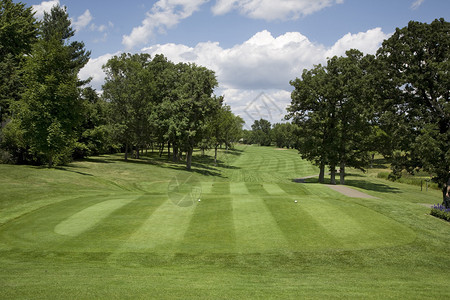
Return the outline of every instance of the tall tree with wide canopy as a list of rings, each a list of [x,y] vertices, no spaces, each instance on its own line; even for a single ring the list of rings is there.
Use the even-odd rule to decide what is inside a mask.
[[[186,168],[191,171],[192,161],[192,156],[194,148],[205,136],[207,132],[208,120],[222,105],[222,97],[217,97],[213,96],[213,90],[217,87],[218,83],[214,72],[204,67],[198,66],[194,64],[187,64],[181,63],[176,65],[176,85],[171,97],[165,101],[170,101],[170,105],[172,120],[169,129],[172,133],[180,150],[186,152],[187,158]]]
[[[5,118],[10,114],[10,108],[11,104],[19,100],[23,85],[21,84],[22,76],[21,69],[25,56],[30,54],[33,44],[37,41],[38,25],[31,7],[27,7],[22,3],[15,3],[11,0],[0,0],[0,125]]]
[[[345,57],[334,57],[328,60],[326,67],[318,66],[311,70],[305,70],[301,79],[297,79],[291,82],[294,88],[291,105],[288,109],[287,119],[293,118],[293,122],[299,126],[297,132],[299,136],[299,150],[303,158],[310,160],[320,167],[319,181],[323,182],[325,164],[330,165],[331,177],[331,183],[335,184],[335,166],[340,165],[340,183],[345,185],[345,170],[346,166],[361,168],[365,167],[370,161],[369,150],[370,138],[373,128],[371,121],[373,112],[373,107],[368,100],[372,94],[372,89],[367,86],[370,69],[374,58],[370,56],[364,57],[362,53],[356,50],[348,50]]]
[[[81,120],[82,104],[80,98],[81,86],[87,82],[78,79],[79,70],[88,62],[90,52],[85,51],[83,42],[69,42],[74,33],[66,9],[59,6],[54,6],[49,13],[45,13],[41,28],[41,35],[39,41],[33,45],[31,53],[26,59],[24,70],[24,83],[26,87],[17,112],[23,129],[26,142],[30,146],[30,150],[37,156],[43,157],[50,167],[69,156],[76,139],[76,134],[75,130]]]
[[[151,62],[150,54],[124,54],[117,56],[110,59],[103,68],[106,74],[105,84],[103,85],[104,97],[111,102],[112,118],[117,129],[118,133],[119,139],[125,146],[125,160],[128,160],[128,148],[133,145],[136,150],[136,157],[139,158],[139,149],[149,140],[150,134],[150,121],[149,116],[151,115],[155,94],[155,86],[152,74],[149,70],[149,66]]]
[[[397,28],[394,34],[383,43],[377,54],[377,62],[379,66],[378,81],[380,86],[381,108],[385,113],[380,118],[382,128],[391,133],[391,142],[395,151],[392,159],[393,173],[399,177],[403,169],[411,173],[419,169],[435,174],[434,180],[442,186],[447,180],[450,168],[450,106],[449,102],[450,92],[450,23],[442,19],[438,19],[429,24],[412,21],[404,28]]]
[[[312,69],[303,71],[302,78],[298,78],[290,82],[294,89],[291,95],[291,105],[287,108],[288,114],[285,119],[292,119],[294,124],[298,125],[298,129],[296,133],[298,137],[298,143],[297,148],[303,159],[311,161],[320,168],[319,182],[324,183],[325,165],[331,165],[331,182],[334,183],[335,179],[335,168],[337,156],[334,150],[337,146],[335,136],[337,135],[336,130],[336,105],[333,98],[330,98],[328,94],[328,75],[325,68],[321,65],[317,65]]]

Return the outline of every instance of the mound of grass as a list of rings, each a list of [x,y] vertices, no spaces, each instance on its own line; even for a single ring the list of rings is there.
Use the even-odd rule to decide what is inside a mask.
[[[206,156],[196,153],[192,172],[185,171],[183,162],[174,163],[152,152],[142,159],[125,162],[119,155],[95,157],[58,169],[51,169],[23,166],[0,165],[0,265],[1,298],[164,298],[171,299],[204,298],[306,298],[449,298],[448,279],[450,267],[447,256],[450,239],[450,228],[447,224],[429,216],[429,208],[419,204],[436,202],[440,195],[438,191],[418,192],[416,187],[356,173],[347,177],[349,186],[377,197],[373,199],[349,198],[317,183],[298,184],[291,179],[318,174],[318,169],[300,158],[295,150],[278,151],[271,147],[241,146],[234,150],[220,150],[218,164],[214,165],[210,151]]]

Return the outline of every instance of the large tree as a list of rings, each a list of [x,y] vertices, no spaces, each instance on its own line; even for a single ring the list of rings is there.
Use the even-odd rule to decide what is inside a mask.
[[[21,84],[22,76],[21,69],[25,56],[30,54],[33,44],[37,41],[38,25],[31,8],[22,3],[13,3],[12,0],[1,0],[0,3],[0,129],[2,121],[9,117],[11,104],[19,100],[23,85]]]
[[[397,28],[394,34],[383,43],[377,54],[378,69],[382,70],[378,75],[379,93],[381,97],[381,109],[385,112],[380,118],[381,128],[390,133],[392,147],[394,151],[392,162],[394,175],[400,176],[402,169],[411,172],[421,169],[434,175],[434,180],[442,186],[446,182],[450,168],[450,106],[449,102],[450,90],[450,23],[441,18],[429,24],[412,21],[404,28]]]
[[[298,78],[290,82],[294,89],[291,96],[292,100],[288,110],[287,119],[292,119],[294,124],[298,125],[298,129],[296,132],[298,139],[298,143],[297,148],[303,159],[311,161],[320,168],[319,182],[324,183],[325,166],[330,165],[331,173],[332,177],[330,182],[334,183],[335,179],[335,167],[337,160],[337,156],[335,152],[337,146],[335,137],[337,136],[336,115],[336,106],[335,99],[328,96],[329,92],[328,87],[328,76],[325,67],[318,65],[310,70],[304,70],[301,78]]]
[[[217,87],[218,83],[214,72],[204,67],[198,66],[194,64],[187,64],[181,63],[176,65],[176,84],[172,94],[165,102],[169,102],[172,118],[169,130],[173,133],[178,148],[187,153],[186,166],[190,171],[192,163],[192,156],[194,148],[206,135],[208,131],[208,121],[222,105],[222,97],[217,97],[213,96],[213,90]]]
[[[104,97],[111,102],[112,109],[112,119],[119,133],[119,139],[125,146],[125,160],[128,160],[128,150],[130,146],[134,147],[136,151],[136,157],[139,158],[139,149],[146,144],[150,136],[150,117],[153,105],[155,93],[155,87],[152,74],[149,70],[149,66],[151,61],[150,55],[146,54],[124,54],[111,58],[103,68],[106,74],[106,80],[103,86]]]
[[[368,85],[373,58],[369,56],[364,57],[362,53],[356,50],[348,50],[345,57],[334,57],[328,60],[326,67],[318,66],[311,70],[305,70],[301,79],[297,79],[291,82],[295,89],[292,94],[292,102],[289,108],[287,118],[293,118],[294,123],[298,125],[299,143],[299,150],[303,158],[312,161],[320,167],[319,181],[323,183],[324,167],[328,163],[331,173],[331,183],[335,184],[335,173],[336,166],[340,165],[340,183],[345,185],[345,170],[346,166],[361,168],[365,167],[370,162],[369,149],[373,127],[371,121],[374,107],[368,99],[372,96],[372,90]]]
[[[85,50],[83,42],[71,42],[74,32],[70,25],[70,20],[65,8],[54,6],[49,13],[45,13],[40,30],[41,34],[40,39],[33,45],[31,53],[26,59],[24,70],[24,78],[25,90],[16,115],[20,120],[26,142],[34,154],[47,162],[49,167],[71,155],[71,151],[76,139],[76,129],[81,119],[82,104],[80,98],[81,87],[85,82],[79,80],[78,75],[79,71],[88,61],[90,53]]]

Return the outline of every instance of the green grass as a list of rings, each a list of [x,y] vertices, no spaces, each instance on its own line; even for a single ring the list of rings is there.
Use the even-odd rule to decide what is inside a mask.
[[[362,174],[351,169],[347,184],[378,199],[348,198],[322,185],[314,183],[294,183],[291,179],[317,174],[319,170],[299,158],[297,151],[253,146],[239,146],[236,151],[219,151],[219,164],[215,167],[210,156],[202,157],[198,152],[194,158],[194,171],[186,172],[182,163],[172,163],[151,153],[143,159],[124,162],[119,155],[95,157],[57,169],[22,166],[0,165],[0,299],[23,298],[80,298],[150,298],[185,299],[192,298],[225,299],[265,298],[282,299],[286,298],[425,299],[447,299],[450,295],[448,290],[450,238],[450,224],[429,215],[430,205],[441,201],[439,191],[420,192],[420,187],[393,182],[377,178],[377,170]]]

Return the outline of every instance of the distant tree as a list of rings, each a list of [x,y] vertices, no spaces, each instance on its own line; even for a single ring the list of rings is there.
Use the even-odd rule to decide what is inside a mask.
[[[297,141],[296,132],[296,125],[294,125],[290,123],[276,123],[278,124],[274,124],[271,132],[272,134],[272,140],[276,143],[277,147],[282,148],[286,147],[287,148],[294,148],[296,145],[296,139]]]
[[[450,75],[448,71],[450,67],[450,23],[442,19],[438,19],[429,24],[412,21],[405,27],[397,30],[390,38],[383,42],[382,46],[377,53],[377,59],[379,72],[377,78],[381,100],[381,109],[384,113],[380,118],[380,127],[389,134],[393,150],[392,163],[394,176],[401,176],[401,171],[406,170],[411,173],[419,169],[434,174],[433,180],[443,186],[446,181],[450,167],[450,106],[449,102],[450,92]]]
[[[212,141],[215,152],[214,158],[214,162],[217,163],[217,155],[218,147],[224,144],[227,150],[231,147],[232,143],[237,141],[240,137],[242,129],[244,122],[242,118],[233,114],[229,105],[224,105],[215,113],[217,114],[213,115],[209,124],[210,130],[210,140]]]
[[[255,120],[252,126],[251,125],[254,141],[262,146],[270,146],[271,144],[271,123],[268,121],[264,119],[259,119],[261,120]]]
[[[85,82],[78,80],[78,74],[81,68],[87,63],[90,53],[84,49],[84,44],[80,42],[69,42],[70,38],[74,35],[66,9],[59,6],[54,6],[50,13],[45,13],[41,29],[41,37],[38,42],[34,44],[30,55],[26,57],[24,69],[24,83],[26,87],[17,110],[17,117],[20,121],[26,143],[30,146],[30,151],[38,157],[42,157],[50,167],[69,158],[76,139],[76,129],[81,121],[82,104],[80,100],[80,88]]]

